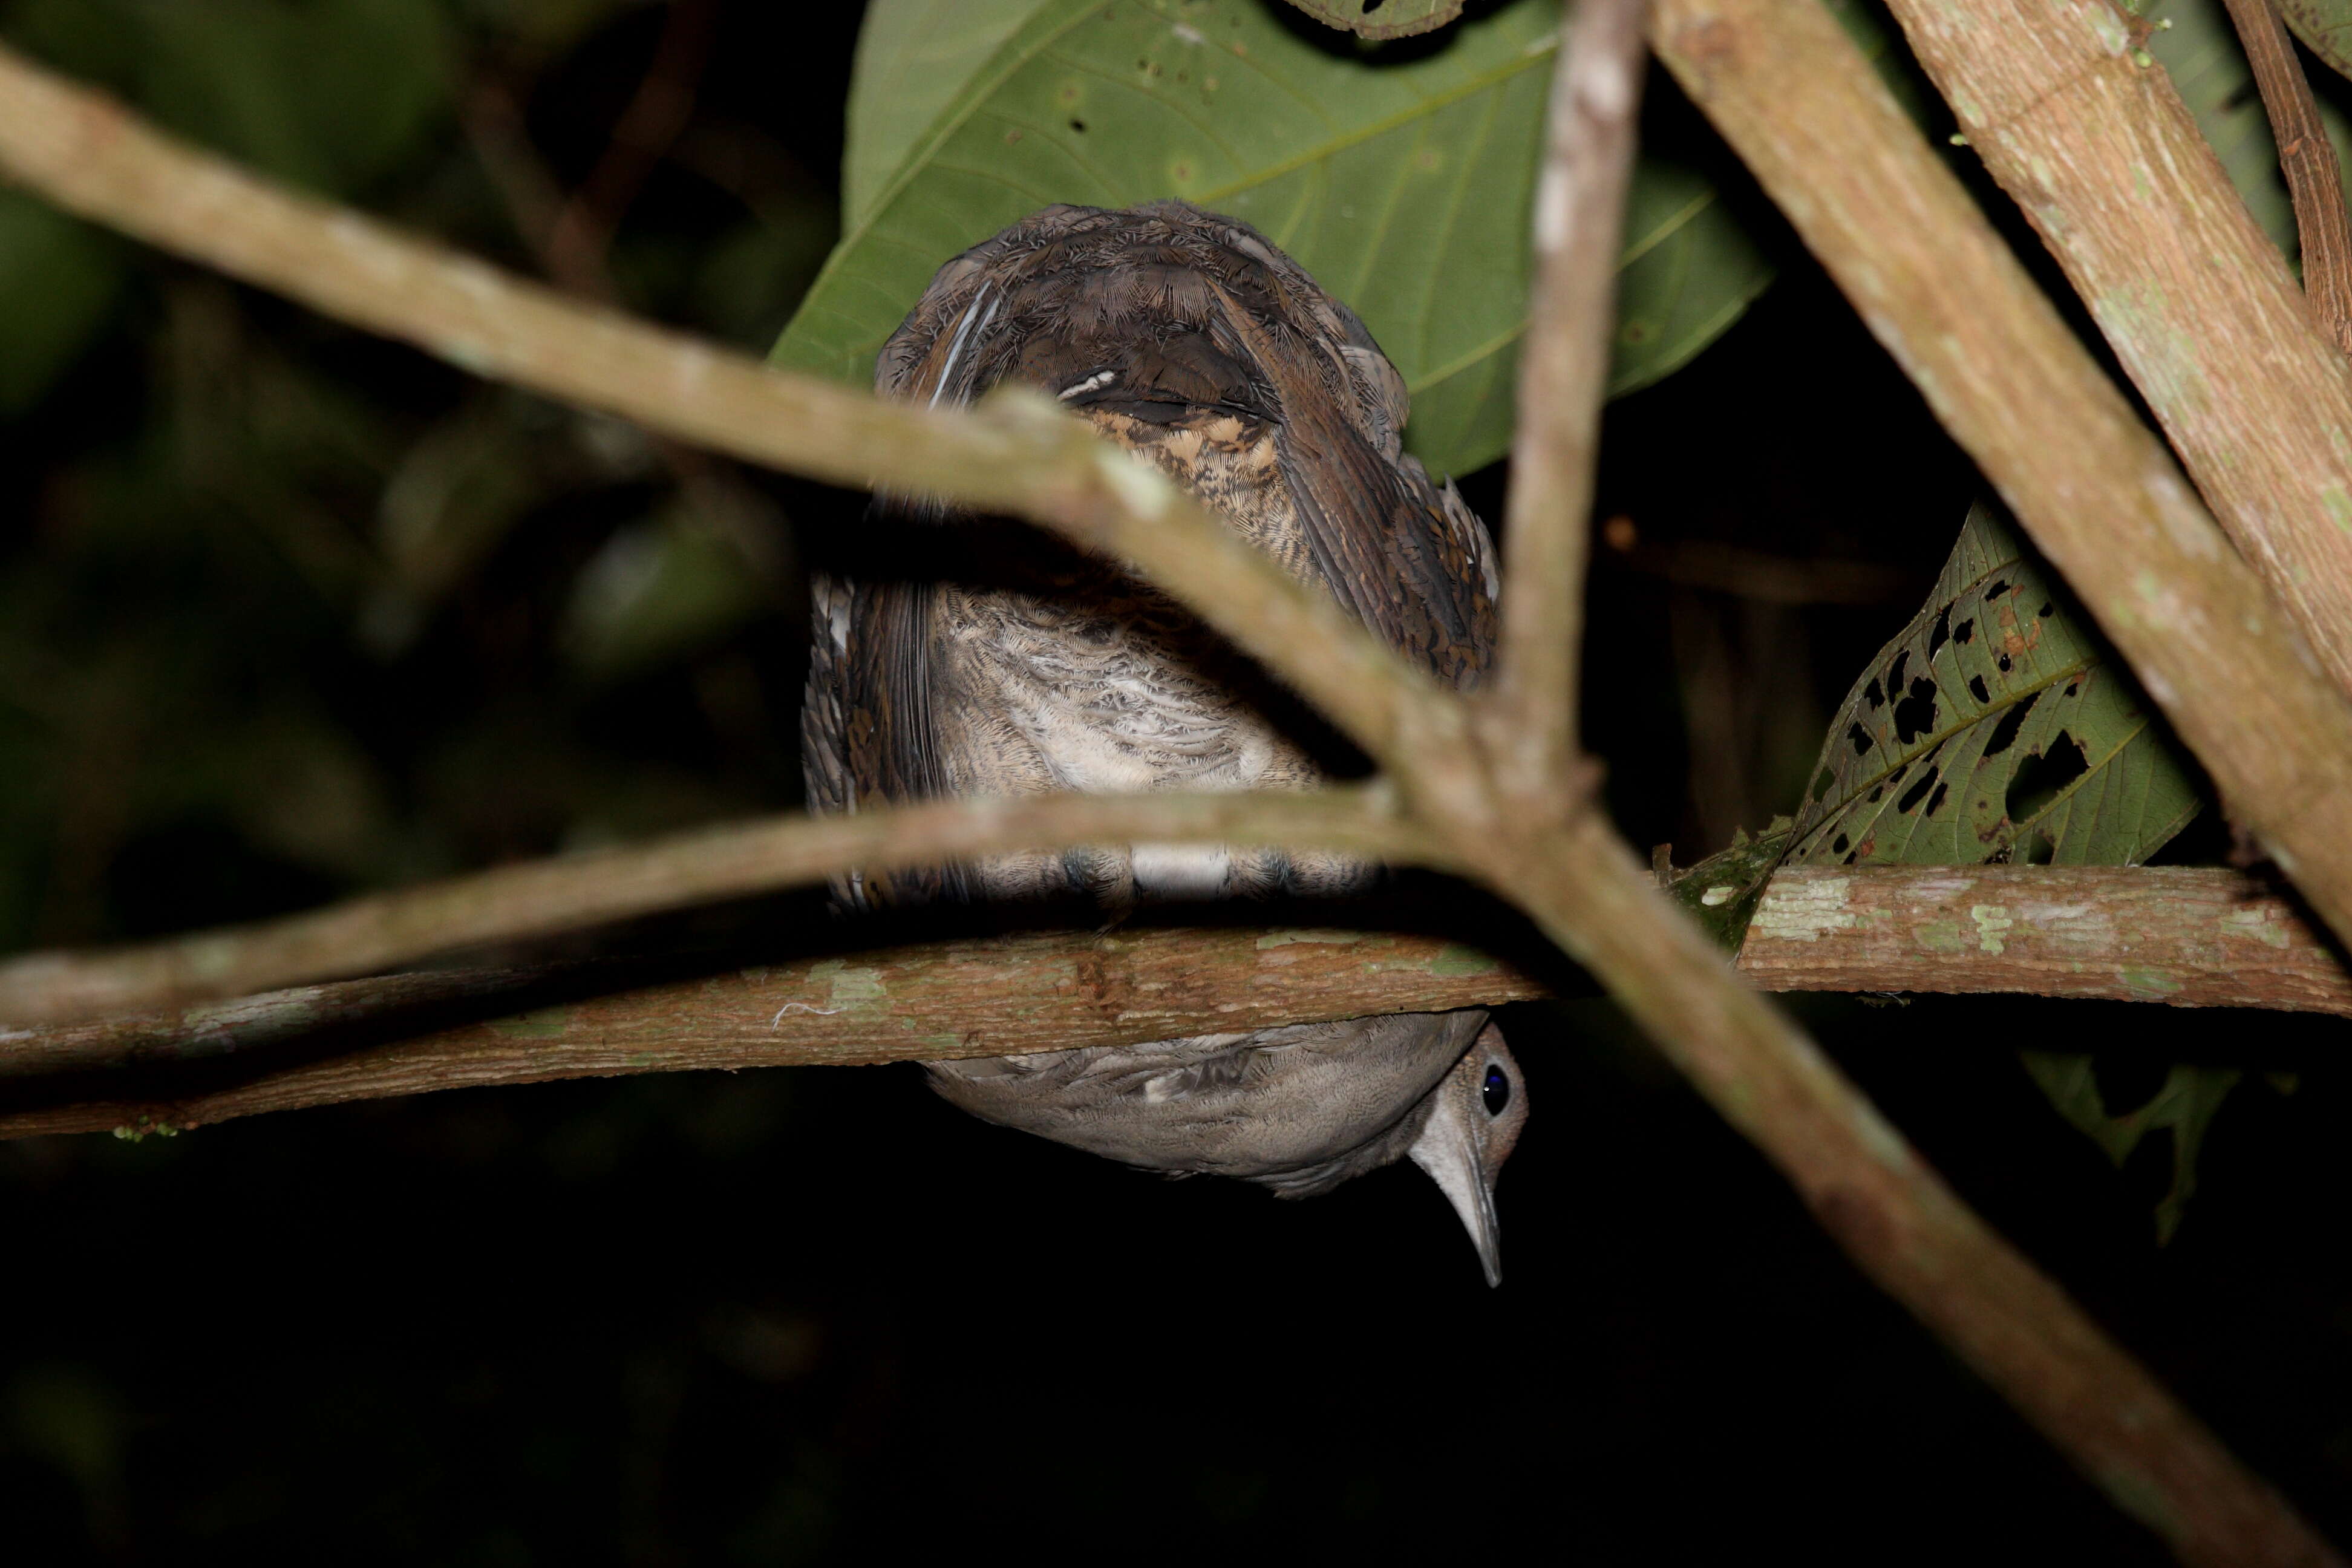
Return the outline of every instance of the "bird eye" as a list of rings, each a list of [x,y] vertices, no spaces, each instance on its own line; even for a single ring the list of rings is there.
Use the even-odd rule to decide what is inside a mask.
[[[1482,1091],[1485,1107],[1490,1116],[1499,1116],[1508,1105],[1511,1098],[1511,1084],[1508,1077],[1499,1066],[1489,1064],[1484,1079]]]

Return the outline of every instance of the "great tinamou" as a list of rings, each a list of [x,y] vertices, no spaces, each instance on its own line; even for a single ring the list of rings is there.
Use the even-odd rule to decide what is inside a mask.
[[[1253,228],[1180,202],[1123,211],[1052,206],[948,262],[880,354],[876,383],[886,396],[960,405],[1005,381],[1038,386],[1196,494],[1297,578],[1326,590],[1373,633],[1454,688],[1473,686],[1492,655],[1496,584],[1492,542],[1450,483],[1439,487],[1400,445],[1409,404],[1402,381],[1360,321]],[[1346,751],[1253,666],[1168,598],[1113,564],[1076,555],[1043,534],[885,494],[877,521],[915,523],[936,546],[936,576],[814,583],[814,645],[803,723],[811,811],[840,814],[874,803],[1050,792],[1310,788],[1347,763]],[[1483,1011],[1385,1016],[929,1066],[937,1090],[971,1113],[1152,1171],[1238,1176],[1288,1197],[1310,1195],[1408,1154],[1435,1179],[1468,1227],[1491,1284],[1500,1278],[1493,1185],[1527,1119],[1519,1068]],[[835,895],[854,908],[934,900],[1086,899],[1118,916],[1150,900],[1335,896],[1364,890],[1379,868],[1339,854],[1130,844],[995,857],[905,875],[842,878]]]

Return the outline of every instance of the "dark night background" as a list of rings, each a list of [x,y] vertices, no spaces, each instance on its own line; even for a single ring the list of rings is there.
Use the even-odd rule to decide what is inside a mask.
[[[1795,1545],[1815,1561],[2160,1560],[2160,1553],[1845,1262],[1780,1181],[1598,1000],[1508,1010],[1537,1111],[1502,1186],[1507,1285],[1491,1293],[1437,1191],[1405,1166],[1297,1205],[1234,1184],[1162,1182],[968,1120],[929,1095],[915,1068],[748,1072],[477,1090],[237,1121],[168,1139],[49,1138],[0,1145],[0,1506],[9,1562],[824,1563],[912,1549],[1158,1557],[1528,1552],[1630,1563]],[[1,212],[0,948],[123,939],[288,910],[370,886],[796,804],[801,566],[856,520],[859,499],[726,468],[464,377],[268,299],[16,207]],[[0,35],[275,173],[667,320],[763,350],[829,246],[856,8],[583,0],[15,0]],[[1945,1173],[2332,1534],[2352,1535],[2352,1174],[2336,1152],[2351,1097],[2337,1021],[2015,1000],[1807,998],[1797,1010]],[[1589,722],[1625,832],[1691,861],[1790,805],[1852,672],[1909,616],[1955,533],[1976,479],[1825,282],[1783,238],[1781,281],[1689,369],[1611,410],[1591,632]],[[2145,1099],[2174,1059],[2259,1066],[2214,1124],[2184,1226],[2159,1248],[2150,1214],[2168,1178],[2163,1135],[2118,1170],[2047,1108],[2017,1050],[2097,1050],[2111,1107]],[[602,190],[613,238],[564,258],[526,242],[535,200]],[[655,155],[616,134],[649,68],[691,89],[690,110]],[[1655,132],[1696,134],[1667,86],[1653,83]],[[735,934],[789,945],[793,902]],[[1465,482],[1491,520],[1503,476]]]

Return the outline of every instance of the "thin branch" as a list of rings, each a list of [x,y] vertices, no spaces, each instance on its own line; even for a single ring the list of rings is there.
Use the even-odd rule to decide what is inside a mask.
[[[141,947],[92,952],[35,952],[0,963],[0,1026],[21,1027],[242,995],[292,984],[374,972],[479,943],[562,931],[814,881],[856,866],[877,870],[1018,849],[1119,842],[1201,842],[1318,846],[1401,863],[1440,863],[1445,858],[1396,813],[1391,791],[1377,784],[1320,792],[1118,795],[1049,795],[1014,799],[950,801],[836,817],[789,817],[684,835],[653,843],[509,866],[419,887],[379,893],[277,921],[199,932]]]
[[[2273,0],[2226,0],[2262,97],[2295,214],[2305,294],[2318,325],[2341,349],[2352,354],[2352,219],[2347,216],[2337,159],[2306,77]]]
[[[2237,811],[2339,936],[2352,931],[2352,710],[2261,583],[2202,510],[2168,456],[2089,356],[1883,86],[1849,79],[1868,67],[1814,0],[1767,7],[1759,0],[1659,0],[1654,34],[1661,56],[1764,185],[1857,309],[2085,604]],[[2197,329],[2207,341],[2230,338],[2216,312]],[[2247,437],[2246,464],[2267,434]]]
[[[2278,249],[2257,226],[2163,69],[2130,38],[2131,18],[2116,0],[2052,5],[2042,0],[1888,0],[1914,51],[1953,110],[1970,146],[2042,237],[2231,541],[2290,615],[2341,691],[2352,692],[2352,363],[2319,323]],[[2119,539],[2110,546],[2117,567],[2148,565]],[[2304,151],[2316,157],[2327,145],[2322,132]]]
[[[1565,787],[1576,752],[1576,717],[1584,584],[1600,410],[1613,336],[1615,287],[1645,55],[1642,25],[1647,0],[1582,0],[1569,23],[1551,86],[1546,156],[1538,176],[1534,226],[1535,276],[1522,353],[1506,532],[1507,554],[1498,680],[1493,713],[1497,755],[1511,759],[1515,785],[1531,798]]]
[[[802,958],[613,992],[610,965],[519,971],[431,971],[310,986],[184,1010],[18,1032],[0,1042],[0,1135],[192,1127],[248,1114],[446,1089],[656,1071],[875,1062],[1047,1051],[1381,1015],[1494,1005],[1556,994],[1525,968],[1438,937],[1349,930],[1244,930],[1040,933]],[[2352,979],[2288,904],[2228,869],[1790,868],[1772,879],[1738,962],[1750,982],[1773,991],[2001,993],[2352,1015]]]
[[[656,432],[822,480],[865,489],[879,484],[1034,520],[1090,548],[1133,562],[1247,652],[1267,662],[1379,762],[1397,754],[1401,704],[1427,706],[1437,689],[1348,616],[1327,594],[1301,587],[1156,469],[1095,438],[1085,425],[1027,389],[1009,389],[972,413],[889,404],[833,383],[769,369],[741,354],[567,298],[345,210],[294,195],[162,134],[111,100],[75,86],[0,46],[0,172],[61,206],[367,330],[408,342],[471,373],[618,416]]]

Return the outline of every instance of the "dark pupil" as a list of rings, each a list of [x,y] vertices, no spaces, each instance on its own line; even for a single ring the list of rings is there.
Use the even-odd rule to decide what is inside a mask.
[[[1508,1077],[1499,1066],[1488,1065],[1483,1084],[1483,1098],[1485,1106],[1490,1116],[1499,1116],[1507,1106],[1510,1100],[1511,1088]]]

